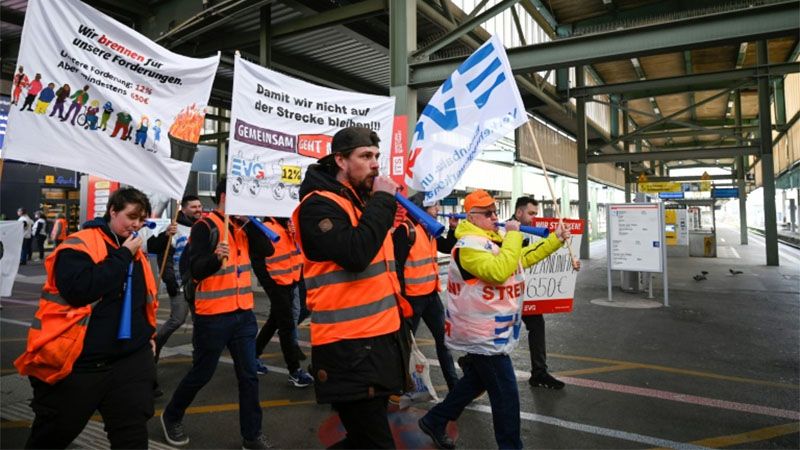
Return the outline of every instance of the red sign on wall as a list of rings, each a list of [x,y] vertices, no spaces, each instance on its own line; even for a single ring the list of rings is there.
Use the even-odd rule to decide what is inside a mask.
[[[407,116],[404,115],[400,116],[395,116],[394,121],[390,154],[390,177],[399,185],[405,188],[405,167],[407,159],[407,149],[408,145],[407,132],[408,125]],[[405,192],[404,188],[401,192]]]
[[[105,214],[109,197],[112,193],[119,189],[119,182],[113,181],[90,175],[88,184],[87,207],[87,218],[90,219],[97,217],[101,217]]]

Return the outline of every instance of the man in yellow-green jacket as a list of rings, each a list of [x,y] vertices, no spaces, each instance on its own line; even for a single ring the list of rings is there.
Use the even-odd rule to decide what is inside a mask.
[[[464,202],[468,220],[460,222],[455,232],[458,241],[453,250],[449,270],[446,321],[446,344],[450,349],[467,352],[460,361],[464,375],[443,401],[428,412],[418,423],[422,431],[429,435],[439,448],[453,449],[456,443],[444,433],[448,421],[456,420],[467,406],[484,391],[488,392],[492,408],[495,439],[500,449],[521,449],[519,398],[514,370],[509,354],[518,344],[521,325],[521,310],[524,285],[523,269],[532,266],[560,248],[570,232],[560,227],[544,239],[523,248],[523,235],[519,231],[519,221],[506,221],[506,235],[497,234],[497,211],[494,199],[486,191],[480,190],[468,194]]]

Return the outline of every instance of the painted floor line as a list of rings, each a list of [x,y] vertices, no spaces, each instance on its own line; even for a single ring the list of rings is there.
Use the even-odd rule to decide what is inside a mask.
[[[536,421],[570,429],[640,443],[653,446],[668,446],[673,448],[686,449],[701,449],[701,447],[691,445],[627,432],[562,420],[557,418],[529,413],[525,412],[521,412],[521,419]],[[482,405],[474,405],[467,408],[476,411],[491,414],[491,407]],[[274,373],[289,374],[285,368],[267,365],[270,373]],[[221,357],[219,361],[229,364],[233,364],[231,357]],[[186,349],[180,352],[186,352]]]
[[[625,365],[630,364],[642,368],[665,372],[729,381],[783,388],[787,388],[797,390],[799,385],[751,379],[742,377],[731,376],[693,370],[676,368],[665,366],[632,362],[619,360],[582,356],[566,355],[554,353],[549,353],[548,356],[552,358],[580,361],[592,362],[613,365]]]
[[[741,403],[665,391],[597,381],[589,379],[562,377],[561,381],[567,384],[583,387],[641,396],[684,403],[763,415],[800,420],[800,412],[751,404]],[[530,377],[530,372],[515,370],[516,379],[521,383]],[[430,365],[440,367],[438,360],[428,359]]]
[[[621,364],[622,365],[617,365],[605,366],[583,369],[571,370],[552,372],[552,375],[561,377],[570,376],[612,372],[625,370],[638,369],[639,367],[633,364],[629,364],[625,365]]]
[[[589,425],[537,414],[525,412],[521,412],[520,418],[524,420],[542,423],[558,427],[586,433],[654,446],[685,450],[696,450],[705,448],[700,446],[648,436],[636,433],[632,433],[603,427]],[[467,409],[491,414],[491,407],[486,405],[471,405]],[[535,446],[535,443],[528,443],[529,446]]]
[[[729,410],[796,420],[800,420],[800,412],[783,409],[716,399],[691,395],[676,393],[660,390],[623,385],[579,378],[563,377],[561,380],[568,384],[573,385],[615,392],[624,393],[659,399]]]
[[[712,448],[720,448],[762,441],[791,434],[800,433],[800,423],[794,422],[786,424],[763,428],[733,435],[722,436],[693,441],[692,444],[705,446]]]

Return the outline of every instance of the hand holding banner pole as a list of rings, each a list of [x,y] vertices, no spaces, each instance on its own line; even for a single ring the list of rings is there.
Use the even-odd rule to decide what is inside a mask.
[[[564,224],[562,215],[556,199],[554,189],[548,175],[547,169],[531,126],[530,121],[526,122],[526,129],[533,143],[549,190],[552,198],[556,215],[559,220],[559,226],[563,228]],[[570,237],[567,247],[572,263],[573,267],[579,267],[571,247],[571,239]]]
[[[167,244],[165,248],[161,263],[159,275],[159,283],[163,281],[163,277],[170,248],[172,247],[172,236],[168,234],[167,239]],[[180,211],[180,202],[177,202],[176,209],[174,213],[173,218],[170,225],[176,224],[177,222],[178,215]]]

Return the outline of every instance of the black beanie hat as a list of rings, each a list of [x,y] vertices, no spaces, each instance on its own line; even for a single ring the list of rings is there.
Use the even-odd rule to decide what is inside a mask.
[[[333,136],[331,146],[331,153],[341,153],[358,147],[367,146],[378,146],[380,141],[376,132],[364,127],[348,127],[339,131]]]

